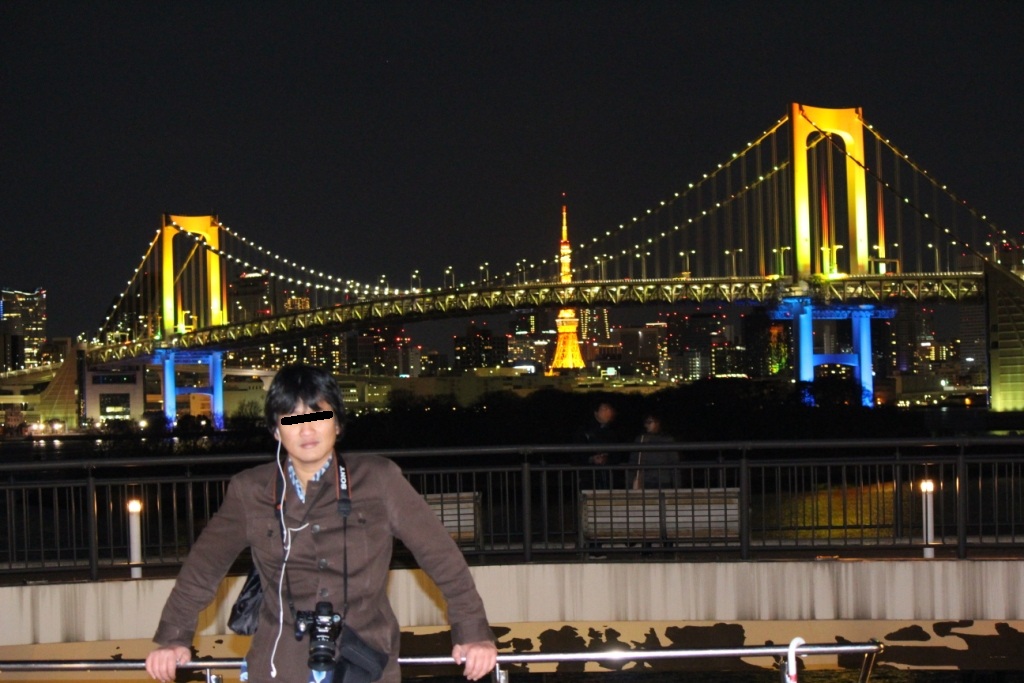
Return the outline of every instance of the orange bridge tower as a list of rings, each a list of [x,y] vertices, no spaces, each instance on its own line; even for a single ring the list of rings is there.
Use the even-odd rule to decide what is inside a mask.
[[[564,308],[559,311],[556,319],[557,337],[556,347],[550,370],[552,374],[562,371],[584,369],[585,365],[579,346],[578,331],[578,320],[575,309]],[[563,204],[562,211],[562,236],[560,244],[560,280],[564,283],[572,282],[571,263],[571,246],[568,238],[567,215],[567,208]]]

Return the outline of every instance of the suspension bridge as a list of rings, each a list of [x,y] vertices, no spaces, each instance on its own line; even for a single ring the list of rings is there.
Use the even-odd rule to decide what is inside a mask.
[[[872,385],[870,319],[891,316],[894,303],[909,301],[985,302],[988,319],[991,408],[998,410],[1024,410],[1024,286],[1019,275],[1022,254],[1018,240],[929,173],[866,120],[861,109],[824,109],[793,103],[785,115],[714,168],[631,219],[598,235],[575,236],[567,272],[563,252],[501,261],[490,254],[476,279],[462,282],[449,268],[439,286],[424,286],[418,270],[404,289],[314,270],[249,239],[214,216],[167,215],[84,353],[90,367],[142,359],[164,365],[164,404],[174,409],[176,362],[208,363],[215,415],[224,351],[379,321],[407,322],[526,308],[566,309],[601,306],[719,302],[763,305],[793,326],[795,380],[811,381],[815,366],[829,361],[850,365],[867,393]],[[851,319],[854,333],[852,354],[815,354],[810,338],[815,319]]]

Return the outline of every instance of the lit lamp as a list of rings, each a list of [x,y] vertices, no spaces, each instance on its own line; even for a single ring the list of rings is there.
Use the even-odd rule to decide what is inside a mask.
[[[129,544],[130,556],[131,578],[141,578],[142,574],[141,521],[141,514],[142,504],[140,500],[133,499],[128,501],[129,525]]]
[[[923,537],[925,547],[922,555],[926,558],[934,558],[934,503],[933,499],[934,495],[934,481],[927,479],[921,482],[922,500],[922,515]]]

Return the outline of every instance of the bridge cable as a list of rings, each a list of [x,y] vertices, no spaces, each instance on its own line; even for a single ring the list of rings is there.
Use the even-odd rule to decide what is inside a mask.
[[[915,192],[914,202],[904,196],[894,187],[890,183],[886,182],[871,168],[867,166],[863,160],[857,159],[845,150],[836,146],[839,151],[881,184],[887,190],[900,199],[913,210],[917,221],[924,220],[937,229],[942,230],[947,234],[951,234],[949,228],[942,225],[926,211],[921,208],[918,198],[919,193]],[[925,172],[909,162],[909,158],[904,154],[903,158],[916,171],[915,180],[919,175],[924,176],[931,184],[936,182]],[[985,260],[984,255],[968,243],[958,239],[959,245]],[[802,113],[805,119],[820,132],[824,133],[806,114]],[[991,228],[998,229],[994,224],[987,223]],[[947,191],[950,197],[956,197]],[[865,127],[871,129],[865,122]],[[982,220],[987,220],[983,215]]]

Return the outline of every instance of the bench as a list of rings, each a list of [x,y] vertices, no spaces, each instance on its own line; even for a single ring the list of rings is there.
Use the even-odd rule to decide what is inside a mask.
[[[424,494],[425,499],[431,510],[435,513],[454,540],[460,545],[479,546],[482,536],[482,524],[480,492],[453,492]]]
[[[589,541],[624,542],[673,541],[680,539],[726,540],[739,537],[739,488],[707,488],[703,489],[586,490],[580,491],[580,546]]]

